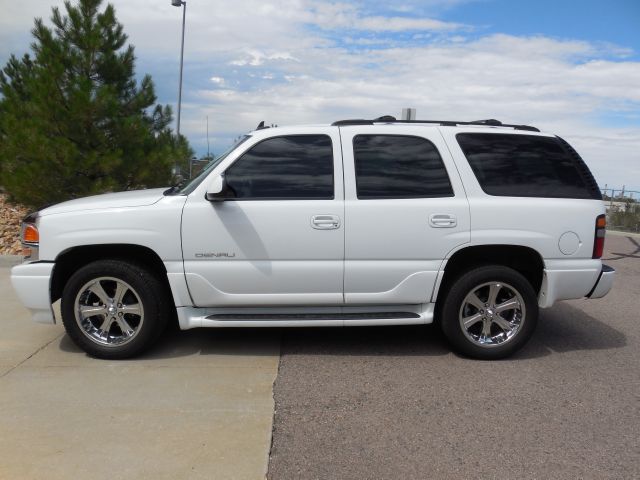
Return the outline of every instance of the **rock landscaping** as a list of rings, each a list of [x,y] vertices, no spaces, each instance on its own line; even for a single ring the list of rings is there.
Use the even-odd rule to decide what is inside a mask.
[[[21,254],[22,248],[20,241],[20,222],[28,212],[27,208],[23,206],[10,203],[5,194],[0,193],[0,255],[17,255]]]

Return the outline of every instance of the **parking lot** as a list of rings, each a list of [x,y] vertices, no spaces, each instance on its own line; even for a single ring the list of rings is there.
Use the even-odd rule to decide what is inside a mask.
[[[640,478],[640,237],[608,236],[605,260],[619,272],[613,291],[604,299],[561,302],[549,310],[542,310],[536,334],[528,345],[512,359],[495,362],[472,361],[450,353],[438,331],[432,327],[410,327],[316,330],[295,330],[283,332],[279,373],[275,386],[276,412],[269,478],[409,479],[440,478],[556,479],[563,478],[623,479]]]
[[[640,478],[640,343],[640,237],[608,235],[605,260],[619,271],[614,289],[605,299],[563,302],[542,312],[536,334],[524,350],[506,361],[488,362],[468,360],[451,353],[434,327],[395,327],[328,329],[233,330],[169,331],[153,351],[139,360],[108,362],[89,358],[72,345],[59,326],[33,325],[9,286],[7,263],[0,265],[0,293],[3,334],[0,338],[0,479],[61,478],[219,478],[322,479],[405,478]]]

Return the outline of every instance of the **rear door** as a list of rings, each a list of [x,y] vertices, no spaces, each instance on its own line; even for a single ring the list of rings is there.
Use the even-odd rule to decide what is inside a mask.
[[[438,129],[421,126],[380,125],[376,126],[349,126],[340,128],[344,162],[345,186],[345,302],[349,304],[416,304],[429,302],[441,263],[450,251],[470,240],[469,205],[460,179],[450,154]]]

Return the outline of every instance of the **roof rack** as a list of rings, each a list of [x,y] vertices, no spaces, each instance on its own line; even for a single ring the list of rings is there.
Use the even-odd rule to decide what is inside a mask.
[[[504,124],[498,120],[494,119],[490,119],[473,121],[459,121],[437,120],[397,120],[394,116],[385,115],[372,120],[360,119],[354,119],[340,120],[332,123],[332,126],[368,125],[373,125],[377,123],[388,123],[427,124],[437,124],[441,126],[476,125],[482,125],[491,126],[512,128],[517,130],[521,130],[539,132],[538,128],[532,126],[526,125]]]

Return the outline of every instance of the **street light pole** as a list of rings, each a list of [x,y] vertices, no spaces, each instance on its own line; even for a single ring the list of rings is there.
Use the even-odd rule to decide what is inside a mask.
[[[179,7],[183,7],[182,31],[180,63],[179,86],[178,108],[177,119],[177,136],[179,141],[180,134],[181,112],[182,80],[183,82],[183,68],[184,46],[185,31],[186,15],[186,1],[178,0],[172,0],[171,2],[172,6]],[[176,163],[175,169],[177,174],[178,169],[178,165]]]

